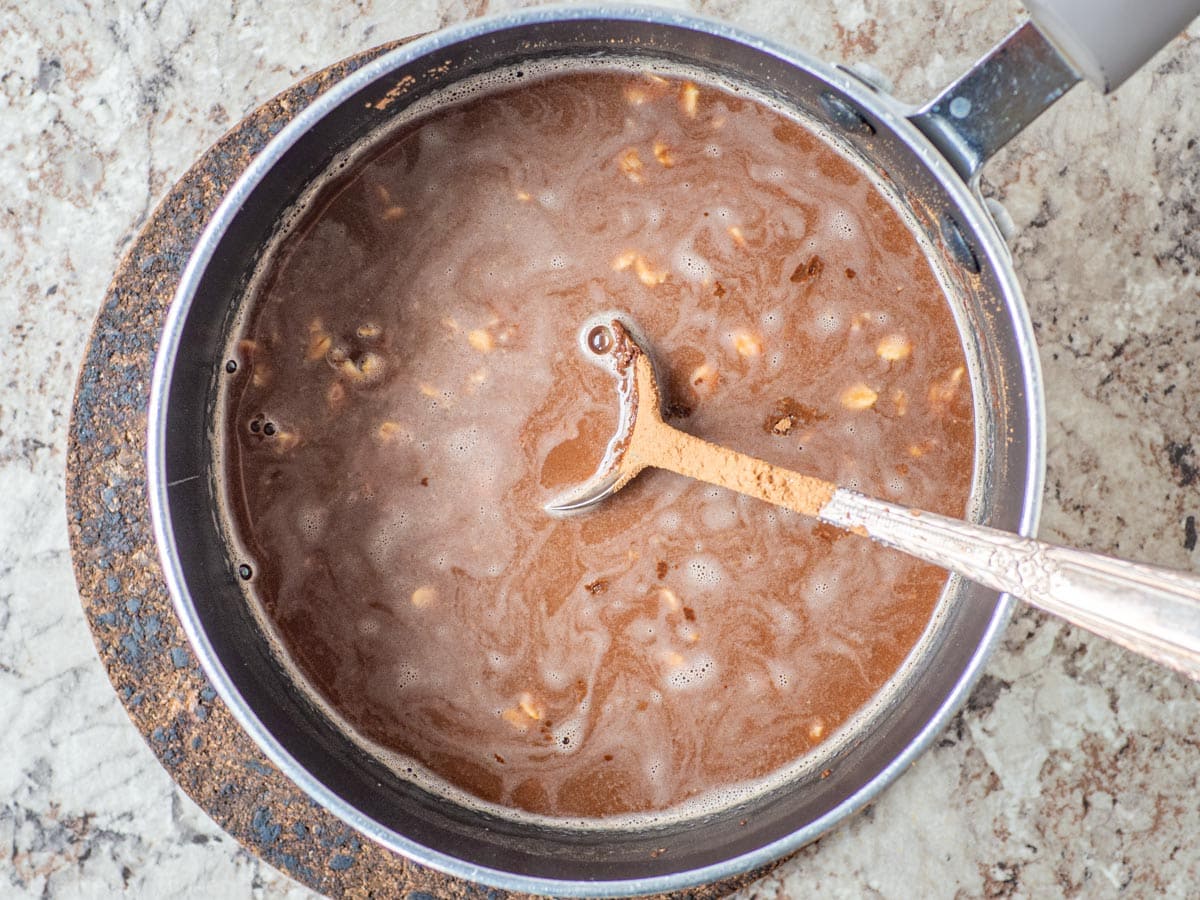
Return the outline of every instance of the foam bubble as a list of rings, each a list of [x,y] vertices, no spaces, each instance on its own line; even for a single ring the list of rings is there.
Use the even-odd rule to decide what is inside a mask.
[[[387,558],[390,550],[394,543],[411,524],[411,519],[405,510],[390,510],[388,519],[380,523],[374,530],[367,551],[370,558],[378,564],[383,564]]]
[[[468,427],[456,430],[449,435],[446,441],[445,448],[446,452],[455,456],[463,456],[468,455],[478,447],[480,433],[477,426],[468,426]]]
[[[810,588],[814,596],[824,599],[834,599],[841,578],[835,574],[831,575],[827,574],[817,578],[810,584]]]
[[[711,557],[698,557],[688,561],[687,570],[689,578],[694,585],[705,587],[714,587],[720,584],[725,578],[725,574],[721,566]]]
[[[826,309],[818,313],[815,323],[819,331],[825,334],[833,334],[837,332],[841,329],[843,322],[841,315],[835,310],[831,309]]]
[[[707,260],[689,249],[682,249],[673,254],[672,265],[675,271],[687,280],[694,282],[712,281],[714,277],[714,270]]]
[[[768,667],[774,684],[781,689],[786,689],[794,680],[794,673],[790,667],[781,664],[775,661],[770,661]]]
[[[854,238],[857,232],[857,221],[855,217],[843,208],[835,211],[830,220],[830,229],[835,236],[843,240],[850,240]]]
[[[553,737],[553,745],[560,754],[570,754],[575,752],[583,745],[584,719],[578,715],[564,721],[554,728],[551,733]]]
[[[356,629],[359,634],[365,637],[369,637],[377,634],[380,630],[380,625],[378,621],[371,617],[365,617],[358,620],[356,624]]]
[[[693,658],[681,666],[673,668],[668,675],[666,680],[669,687],[679,690],[697,687],[711,679],[716,670],[716,665],[713,659],[706,654],[696,654]]]
[[[562,254],[555,254],[550,259],[550,264],[551,268],[562,270],[567,268],[568,262],[567,257]]]
[[[328,508],[316,507],[310,507],[303,510],[300,517],[300,529],[305,539],[311,542],[316,542],[321,539],[328,523],[329,513]]]
[[[397,688],[402,690],[418,683],[420,675],[419,670],[410,663],[406,662],[398,665],[395,671],[395,684]]]

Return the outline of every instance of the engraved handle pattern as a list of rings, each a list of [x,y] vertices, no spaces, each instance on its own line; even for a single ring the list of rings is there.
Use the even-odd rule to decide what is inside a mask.
[[[874,499],[840,488],[822,510],[819,518],[839,527],[861,529],[877,541],[957,573],[977,583],[1010,594],[1196,680],[1200,680],[1200,577],[1060,546]]]

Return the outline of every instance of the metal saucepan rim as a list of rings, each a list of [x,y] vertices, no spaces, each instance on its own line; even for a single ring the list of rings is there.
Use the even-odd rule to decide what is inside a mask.
[[[952,196],[969,232],[980,237],[982,251],[1009,303],[1026,391],[1026,414],[1032,426],[1019,533],[1032,534],[1040,511],[1045,465],[1043,393],[1033,331],[1004,247],[996,242],[992,225],[967,186],[898,109],[853,78],[802,53],[716,20],[661,8],[641,6],[592,7],[539,7],[473,20],[420,38],[377,58],[333,86],[287,124],[251,162],[217,208],[185,267],[167,316],[153,375],[148,414],[147,467],[149,503],[164,573],[181,624],[204,670],[237,721],[278,768],[318,803],[369,838],[417,862],[453,876],[514,891],[572,897],[637,895],[677,890],[726,879],[760,867],[793,852],[870,802],[929,747],[965,700],[1009,620],[1015,602],[1005,594],[977,650],[949,696],[917,736],[870,782],[829,812],[787,836],[742,855],[694,870],[638,879],[585,882],[519,875],[476,865],[433,850],[386,828],[334,793],[293,758],[247,706],[216,655],[195,610],[174,545],[170,520],[165,454],[169,382],[184,325],[199,283],[226,229],[261,179],[311,127],[357,92],[396,68],[455,44],[510,28],[554,21],[610,20],[657,24],[699,31],[746,45],[809,72],[847,94],[902,139]]]

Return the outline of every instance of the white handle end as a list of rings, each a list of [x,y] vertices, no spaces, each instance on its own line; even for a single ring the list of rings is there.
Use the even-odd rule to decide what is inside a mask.
[[[1024,0],[1035,25],[1081,76],[1105,93],[1114,90],[1200,15],[1200,0]]]

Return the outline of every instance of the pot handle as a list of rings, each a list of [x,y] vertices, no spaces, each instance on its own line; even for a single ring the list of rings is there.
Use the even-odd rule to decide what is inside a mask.
[[[1129,0],[1026,0],[1033,19],[1018,26],[973,67],[910,118],[968,183],[974,184],[984,163],[1084,77],[1103,91],[1113,90],[1200,14],[1200,0],[1156,0],[1136,5]]]

